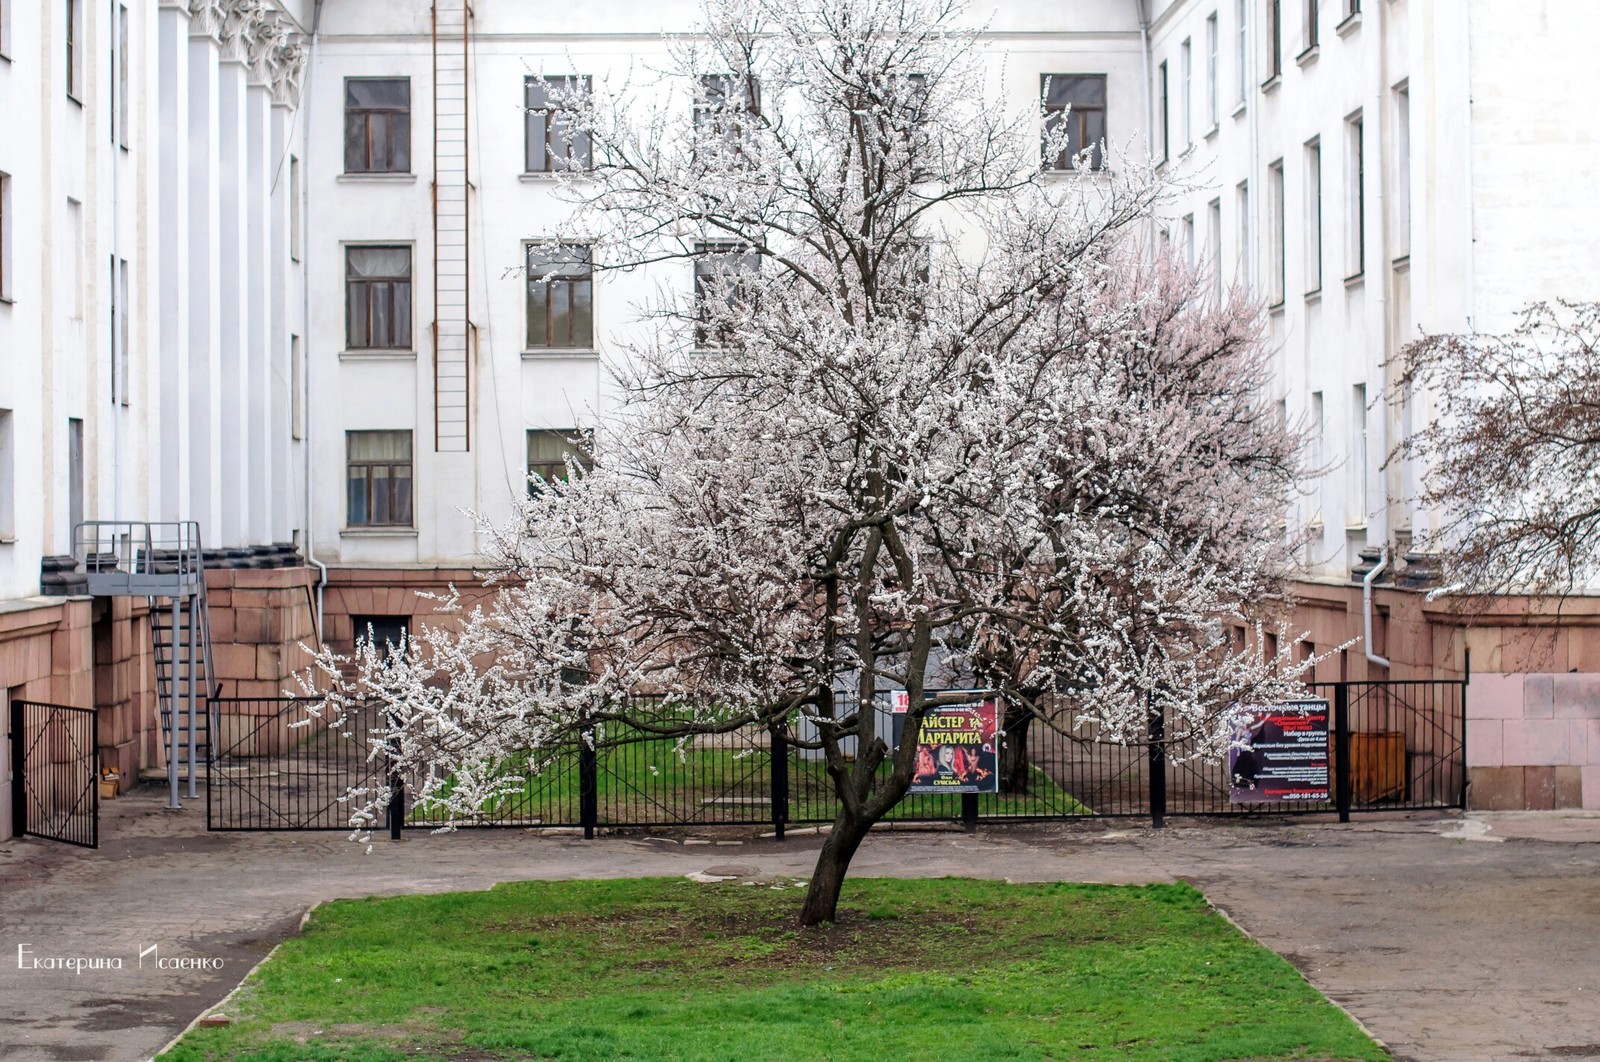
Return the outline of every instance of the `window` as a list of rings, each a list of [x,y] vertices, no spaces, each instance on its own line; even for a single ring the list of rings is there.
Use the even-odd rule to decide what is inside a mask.
[[[1214,298],[1220,303],[1223,291],[1222,270],[1222,222],[1221,199],[1217,198],[1208,203],[1207,220],[1207,245],[1209,252],[1209,265]]]
[[[1368,485],[1368,459],[1367,389],[1364,383],[1352,387],[1350,417],[1350,457],[1347,474],[1350,508],[1346,521],[1347,527],[1356,528],[1366,526],[1371,509]]]
[[[111,400],[125,407],[129,405],[129,285],[127,260],[110,256],[110,309]]]
[[[1319,0],[1304,0],[1304,18],[1305,52],[1317,48],[1319,42]]]
[[[1238,247],[1235,277],[1237,283],[1247,288],[1251,285],[1252,278],[1251,267],[1253,249],[1251,235],[1251,222],[1250,201],[1248,181],[1238,183],[1236,190],[1236,211],[1238,219]]]
[[[699,93],[694,106],[694,128],[696,139],[696,159],[715,164],[720,154],[740,165],[750,165],[753,146],[753,119],[760,115],[759,81],[755,78],[723,74],[701,75],[699,82]]]
[[[304,370],[300,336],[290,335],[290,421],[291,439],[302,440],[304,432],[303,416]]]
[[[760,273],[760,254],[752,247],[735,243],[705,243],[696,245],[694,281],[695,317],[695,345],[698,350],[732,345],[734,338],[732,317],[748,294],[741,278]]]
[[[1411,230],[1411,183],[1409,86],[1407,81],[1394,89],[1395,189],[1394,202],[1397,257],[1409,256]]]
[[[11,12],[14,5],[14,0],[0,0],[0,58],[8,57],[10,52],[10,32]]]
[[[1207,66],[1206,72],[1207,126],[1214,129],[1219,123],[1219,98],[1218,71],[1219,59],[1218,53],[1219,41],[1218,15],[1214,11],[1206,21]]]
[[[1046,152],[1049,140],[1060,136],[1058,129],[1065,123],[1066,135],[1064,148],[1052,158],[1046,157],[1043,164],[1046,169],[1063,170],[1075,168],[1075,158],[1081,151],[1090,151],[1088,168],[1098,170],[1104,166],[1101,144],[1105,137],[1106,76],[1102,75],[1047,74],[1042,76],[1042,93],[1045,116]]]
[[[525,78],[525,173],[559,172],[565,170],[586,170],[592,168],[592,147],[590,133],[575,128],[571,105],[574,96],[588,96],[591,85],[590,77],[551,77],[529,76]]]
[[[1280,159],[1268,166],[1268,235],[1270,259],[1269,264],[1269,303],[1273,306],[1279,306],[1284,302],[1286,289],[1285,198],[1284,162]]]
[[[68,535],[69,547],[78,525],[84,522],[85,504],[84,443],[83,419],[69,417],[67,434],[68,458]]]
[[[112,76],[109,82],[112,94],[110,113],[110,131],[112,142],[125,150],[128,146],[129,140],[128,128],[130,112],[129,99],[129,28],[127,6],[116,3],[113,8],[115,34],[111,59]]]
[[[13,415],[10,409],[0,409],[0,542],[12,541],[15,537],[15,460]]]
[[[554,482],[567,482],[569,475],[568,459],[585,470],[593,467],[593,434],[574,428],[563,429],[535,429],[527,431],[527,459],[528,491],[530,496],[538,495],[542,484]]]
[[[594,349],[592,250],[588,246],[566,245],[555,247],[528,245],[526,249],[526,347]]]
[[[411,249],[406,246],[353,246],[346,248],[347,268],[347,350],[388,349],[410,350],[412,345],[411,272]]]
[[[1237,0],[1237,19],[1236,54],[1238,102],[1242,104],[1247,100],[1249,79],[1248,48],[1248,0]]]
[[[1269,77],[1266,84],[1272,84],[1282,73],[1282,21],[1281,0],[1269,0],[1267,13],[1268,17],[1268,40],[1269,50],[1268,63]]]
[[[408,431],[348,431],[347,436],[347,493],[348,507],[347,526],[354,527],[411,526],[413,505],[412,433]]]
[[[12,298],[11,285],[11,245],[12,237],[11,182],[8,174],[0,172],[0,301],[8,301]]]
[[[1187,266],[1193,269],[1196,264],[1196,245],[1195,221],[1193,213],[1183,217],[1181,227],[1184,259]]]
[[[82,320],[84,312],[85,284],[85,261],[86,255],[82,203],[70,197],[67,201],[70,240],[72,296],[70,304],[72,320]]]
[[[346,78],[345,83],[345,172],[350,173],[406,173],[410,171],[410,83],[408,78]]]
[[[1170,114],[1168,65],[1164,60],[1158,67],[1158,120],[1161,152],[1161,160],[1164,162],[1170,159]]]
[[[1315,391],[1310,395],[1309,426],[1309,440],[1312,463],[1311,473],[1315,476],[1320,475],[1325,469],[1326,457],[1324,443],[1325,430],[1324,409],[1324,399],[1322,391]]]
[[[1346,18],[1360,14],[1361,10],[1361,0],[1344,0],[1344,13]]]
[[[289,203],[289,254],[292,261],[299,262],[301,253],[301,184],[300,163],[296,156],[292,155],[289,158],[289,185],[288,189]]]
[[[1364,235],[1364,151],[1362,114],[1358,113],[1346,121],[1348,203],[1347,207],[1347,277],[1355,277],[1364,274],[1365,252]]]
[[[1305,145],[1306,179],[1306,215],[1305,219],[1306,285],[1307,295],[1319,292],[1322,286],[1322,202],[1320,142],[1313,140]]]
[[[353,639],[357,644],[371,643],[381,650],[384,656],[388,656],[404,650],[409,634],[410,616],[366,615],[350,615]]]
[[[1192,119],[1193,105],[1192,80],[1192,47],[1190,39],[1185,39],[1180,46],[1183,136],[1186,148],[1193,145],[1193,123]]]
[[[82,0],[65,0],[66,89],[68,98],[76,102],[82,102],[80,96],[83,78],[82,63]]]

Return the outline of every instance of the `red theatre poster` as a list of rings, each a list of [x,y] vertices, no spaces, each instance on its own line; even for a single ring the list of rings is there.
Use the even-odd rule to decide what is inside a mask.
[[[1237,705],[1228,759],[1231,803],[1278,803],[1330,800],[1329,713],[1327,700],[1316,699],[1275,705]]]
[[[977,694],[981,700],[928,709],[923,716],[917,737],[916,761],[909,793],[998,793],[999,706],[996,699]],[[903,735],[906,706],[904,694],[896,694],[894,702],[894,738],[897,747]]]

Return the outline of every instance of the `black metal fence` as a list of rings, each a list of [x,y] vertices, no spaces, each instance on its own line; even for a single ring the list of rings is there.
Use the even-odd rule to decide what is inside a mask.
[[[1462,807],[1465,794],[1464,683],[1457,681],[1318,683],[1312,693],[1331,702],[1330,800],[1280,805],[1232,804],[1225,764],[1195,758],[1185,742],[1164,740],[1134,745],[1102,741],[1094,726],[1065,710],[1054,718],[1011,728],[1008,740],[1024,742],[1028,755],[1009,792],[982,795],[910,794],[886,817],[889,822],[1030,821],[1096,817],[1208,816]],[[463,825],[486,827],[579,827],[588,835],[601,828],[662,826],[767,826],[780,836],[786,827],[833,822],[837,799],[819,753],[796,746],[788,729],[751,728],[682,742],[645,736],[609,723],[595,727],[593,743],[551,757]],[[212,703],[219,751],[210,764],[207,819],[213,829],[350,829],[350,814],[378,786],[396,791],[387,825],[393,835],[406,828],[435,828],[447,820],[444,809],[406,799],[418,787],[393,774],[370,734],[381,721],[379,706],[363,707],[349,730],[330,731],[305,714],[310,701],[239,699]]]
[[[12,806],[14,836],[33,836],[88,848],[98,848],[99,789],[98,718],[96,710],[14,699],[11,704]]]

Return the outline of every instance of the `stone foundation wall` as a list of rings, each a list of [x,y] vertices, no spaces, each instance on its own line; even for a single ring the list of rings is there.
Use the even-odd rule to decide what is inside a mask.
[[[456,568],[412,569],[333,568],[328,571],[328,582],[324,592],[324,618],[326,641],[336,650],[347,653],[353,649],[355,634],[352,616],[405,617],[411,630],[424,623],[454,623],[450,615],[436,613],[438,603],[419,594],[447,595],[452,585],[461,593],[463,603],[469,607],[472,601],[486,596],[481,581],[472,570]]]
[[[1481,809],[1531,809],[1584,808],[1600,810],[1600,674],[1580,673],[1475,674],[1469,686],[1467,759],[1470,804]]]
[[[141,768],[159,761],[159,732],[147,606],[143,598],[97,599],[85,597],[38,597],[0,601],[0,686],[7,697],[0,723],[6,750],[0,757],[0,840],[10,836],[12,821],[11,809],[10,702],[12,698],[98,709],[100,766],[117,768],[123,791],[136,783]]]
[[[317,570],[308,567],[260,569],[209,569],[205,572],[215,672],[224,697],[280,697],[293,684],[291,676],[307,667],[312,656],[307,647],[317,644],[313,594]]]

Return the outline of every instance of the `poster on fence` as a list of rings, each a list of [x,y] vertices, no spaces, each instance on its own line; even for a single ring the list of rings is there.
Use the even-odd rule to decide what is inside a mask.
[[[923,716],[916,740],[915,768],[909,793],[998,793],[999,704],[996,698],[973,690],[974,701],[931,708]],[[902,740],[909,706],[906,694],[902,691],[893,695],[893,740],[897,748]]]
[[[1327,700],[1316,699],[1272,705],[1236,705],[1228,760],[1231,803],[1280,803],[1329,800],[1330,796],[1329,713]]]

